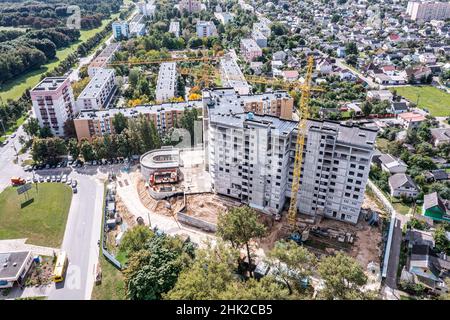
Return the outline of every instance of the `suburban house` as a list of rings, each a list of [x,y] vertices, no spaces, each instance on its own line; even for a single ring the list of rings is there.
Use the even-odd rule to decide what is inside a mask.
[[[424,174],[425,177],[427,182],[443,181],[448,180],[450,179],[450,173],[448,173],[443,169],[438,169],[434,170],[426,171]]]
[[[404,238],[407,243],[409,248],[411,249],[414,245],[419,245],[424,244],[428,245],[433,248],[435,245],[434,237],[432,232],[415,229],[413,229],[415,228],[407,230],[407,231]]]
[[[316,65],[316,69],[318,73],[323,75],[330,74],[332,71],[332,62],[327,59],[321,59],[317,61]]]
[[[18,251],[16,252],[0,252],[0,289],[13,287],[15,283],[22,284],[32,264],[33,260],[31,251]]]
[[[403,161],[400,159],[396,158],[389,154],[382,154],[379,158],[380,165],[383,171],[385,171],[391,174],[402,173],[406,173],[407,168],[407,164]]]
[[[388,181],[390,189],[390,195],[398,198],[402,196],[410,198],[416,198],[419,192],[418,188],[412,178],[408,175],[404,173],[398,173],[389,177],[389,181]]]
[[[432,128],[434,129],[430,129],[433,141],[434,146],[437,147],[442,144],[446,143],[450,143],[450,129],[448,128]]]
[[[282,71],[283,79],[284,81],[288,81],[290,82],[298,80],[299,74],[297,70],[284,70],[286,71]]]
[[[422,284],[430,290],[437,294],[449,292],[444,280],[450,276],[450,260],[448,256],[443,253],[438,253],[433,250],[433,248],[426,244],[417,244],[412,246],[407,265],[407,270],[412,276],[412,282]]]
[[[367,92],[367,98],[373,100],[387,101],[391,101],[393,99],[393,95],[391,91],[387,90],[373,90]]]
[[[393,101],[391,104],[390,111],[391,113],[396,114],[404,113],[408,112],[408,105],[406,101],[404,100],[402,101]]]
[[[419,127],[419,125],[427,119],[421,114],[413,112],[406,112],[404,113],[398,114],[398,120],[399,118],[401,124],[406,130]]]
[[[446,221],[450,222],[450,201],[442,199],[436,192],[424,195],[424,200],[422,214],[425,216],[438,221]]]

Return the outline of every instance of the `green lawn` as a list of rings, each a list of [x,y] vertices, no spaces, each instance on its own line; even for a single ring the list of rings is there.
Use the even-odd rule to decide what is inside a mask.
[[[57,58],[38,69],[28,72],[11,80],[4,84],[0,85],[0,96],[3,100],[19,98],[27,88],[35,86],[40,80],[42,74],[46,72],[51,71],[57,67],[59,63],[72,53],[76,51],[79,44],[94,36],[98,32],[102,30],[108,23],[119,16],[119,14],[113,14],[110,19],[103,20],[101,26],[97,28],[89,30],[81,30],[79,40],[68,47],[57,51]]]
[[[428,109],[432,116],[439,117],[450,116],[450,94],[444,92],[434,87],[430,86],[406,86],[402,87],[389,88],[391,91],[396,90],[398,94],[416,104],[419,99],[418,107]]]
[[[6,140],[6,136],[13,134],[17,129],[19,127],[24,123],[27,118],[27,115],[24,115],[17,120],[15,125],[11,127],[3,134],[3,130],[1,133],[2,134],[0,137],[0,142],[4,142]],[[0,129],[4,130],[3,129],[1,126]]]
[[[0,194],[0,239],[7,239],[28,238],[27,243],[38,245],[53,247],[59,247],[62,242],[69,210],[72,198],[72,192],[69,185],[58,183],[43,183],[38,185],[37,191],[34,185],[28,192],[29,198],[34,200],[30,204],[26,205],[25,194],[18,195],[15,187],[9,187]]]

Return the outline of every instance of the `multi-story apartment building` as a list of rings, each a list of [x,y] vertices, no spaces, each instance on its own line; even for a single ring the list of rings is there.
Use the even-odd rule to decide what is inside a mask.
[[[43,80],[30,91],[34,116],[36,117],[41,127],[48,126],[53,134],[57,136],[65,135],[63,127],[66,121],[73,118],[77,112],[74,97],[69,78],[63,77],[48,77]]]
[[[178,38],[180,35],[180,23],[177,21],[171,21],[170,24],[169,28],[169,32],[173,34]]]
[[[197,0],[181,0],[179,3],[179,10],[182,11],[186,10],[187,12],[192,13],[196,13],[201,11],[202,10],[202,6],[201,1]]]
[[[211,21],[198,21],[196,25],[196,30],[197,36],[201,38],[215,36],[217,35],[217,30],[215,24]]]
[[[115,92],[116,87],[115,84],[115,71],[112,69],[98,69],[94,76],[78,97],[76,102],[77,104],[78,110],[96,110],[106,108],[108,107]]]
[[[156,91],[156,101],[163,102],[175,97],[176,81],[177,74],[176,71],[176,62],[164,62],[166,63],[161,63],[159,71],[158,76]]]
[[[252,61],[258,57],[262,56],[262,50],[254,40],[250,38],[245,38],[247,39],[241,39],[240,46],[241,53],[244,58],[247,62],[251,62]]]
[[[112,27],[114,38],[114,39],[119,40],[123,39],[124,38],[128,38],[130,35],[130,30],[129,23],[126,21],[117,21],[112,23]]]
[[[148,17],[153,18],[155,14],[156,10],[156,6],[153,0],[145,2],[144,0],[136,4],[139,10],[139,13],[143,15],[144,17]]]
[[[217,20],[221,22],[220,23],[225,25],[226,24],[230,22],[234,19],[234,15],[232,13],[226,12],[215,12],[214,15]]]
[[[260,48],[264,48],[267,47],[267,38],[261,31],[257,29],[253,29],[252,33],[252,37]]]
[[[268,213],[279,213],[287,206],[290,198],[298,122],[281,119],[276,116],[248,112],[245,107],[251,99],[257,104],[267,98],[277,100],[276,94],[288,97],[287,93],[274,93],[249,96],[239,96],[231,89],[214,89],[203,93],[203,123],[206,160],[206,168],[211,174],[213,191],[233,197],[253,207]],[[329,121],[308,120],[307,131],[298,199],[298,209],[300,213],[314,216],[319,215],[352,223],[357,223],[363,199],[376,135],[376,131],[344,125]]]
[[[146,29],[144,21],[144,17],[142,14],[138,14],[133,17],[129,24],[129,36],[133,37],[136,36],[141,36],[145,35],[146,31]]]
[[[407,7],[406,13],[410,16],[411,20],[416,21],[445,20],[450,18],[450,2],[446,1],[409,1]]]
[[[114,55],[120,48],[120,43],[112,43],[105,47],[105,49],[89,64],[88,69],[88,75],[92,78],[99,69],[104,69],[107,65],[113,59]]]
[[[143,115],[148,121],[152,121],[160,134],[165,134],[170,129],[174,127],[180,120],[185,110],[195,108],[201,112],[204,104],[200,101],[187,101],[189,102],[171,103],[166,103],[155,105],[144,105],[131,108],[121,109],[112,109],[96,111],[92,110],[81,111],[77,118],[74,120],[78,141],[85,138],[90,140],[94,137],[115,133],[113,122],[114,114],[121,113],[127,118],[131,119]]]
[[[228,87],[232,87],[240,94],[246,95],[250,93],[250,87],[247,82],[240,68],[236,61],[237,60],[237,56],[234,50],[232,50],[220,59],[220,68],[221,78],[223,86]]]
[[[258,22],[253,24],[253,29],[254,31],[258,31],[262,33],[266,38],[270,37],[271,33],[271,30],[269,26],[264,22]]]

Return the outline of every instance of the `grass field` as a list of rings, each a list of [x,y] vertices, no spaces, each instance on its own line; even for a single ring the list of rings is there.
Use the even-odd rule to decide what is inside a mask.
[[[33,70],[15,78],[0,86],[0,96],[3,100],[12,99],[16,99],[20,97],[26,89],[35,86],[40,80],[42,74],[46,72],[51,71],[57,67],[59,63],[72,53],[75,52],[79,44],[94,36],[98,32],[102,30],[109,22],[118,17],[119,14],[113,14],[111,18],[103,21],[101,26],[97,28],[89,30],[81,30],[79,40],[68,47],[57,51],[56,59],[44,65],[39,69]]]
[[[27,243],[38,245],[53,247],[59,247],[62,242],[72,197],[72,192],[70,187],[65,184],[57,183],[43,183],[38,185],[37,192],[34,184],[32,189],[28,191],[29,198],[34,200],[26,206],[25,194],[18,195],[15,187],[9,187],[0,194],[0,239],[7,239],[28,238]]]
[[[441,117],[450,116],[450,94],[444,92],[434,87],[430,86],[406,86],[402,87],[389,88],[391,91],[396,90],[398,94],[416,104],[419,99],[418,107],[428,109],[432,116]]]

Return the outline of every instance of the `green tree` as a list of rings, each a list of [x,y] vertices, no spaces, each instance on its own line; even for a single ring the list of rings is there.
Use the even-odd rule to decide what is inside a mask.
[[[91,144],[88,140],[84,139],[81,141],[80,150],[80,151],[85,161],[91,161],[95,159],[95,155],[94,150]]]
[[[447,237],[446,234],[445,224],[440,224],[436,229],[434,233],[435,248],[440,252],[445,252],[448,256],[450,253],[450,242]]]
[[[136,87],[139,79],[140,74],[140,70],[138,68],[134,68],[130,70],[128,78],[130,86],[132,87]]]
[[[68,153],[74,158],[72,159],[77,159],[80,153],[80,148],[77,140],[75,139],[70,139],[68,142]]]
[[[363,112],[365,116],[369,116],[372,112],[373,107],[372,104],[373,103],[368,102],[370,101],[365,101],[362,105],[362,112]]]
[[[194,250],[191,243],[187,243],[183,241],[178,237],[173,237],[164,234],[152,237],[147,242],[145,249],[132,253],[129,258],[127,268],[124,273],[127,290],[127,296],[133,300],[150,300],[161,299],[162,295],[172,289],[177,281],[180,272],[190,264],[194,254]]]
[[[279,277],[289,290],[289,294],[293,294],[294,290],[298,292],[303,292],[302,281],[307,280],[315,268],[316,262],[316,257],[305,248],[300,246],[296,243],[292,241],[284,242],[286,241],[278,241],[273,248],[268,254],[268,264],[275,273],[275,275]]]
[[[24,131],[31,137],[37,136],[39,134],[40,128],[39,123],[37,119],[33,117],[30,117],[23,127],[24,127]]]
[[[217,233],[223,240],[231,242],[234,247],[240,247],[245,245],[247,252],[248,262],[251,267],[252,262],[249,245],[249,241],[253,238],[258,238],[264,236],[266,232],[265,226],[258,221],[257,213],[251,208],[247,206],[243,206],[230,209],[228,213],[220,213],[218,218],[217,229]],[[252,272],[249,273],[252,277]]]
[[[128,128],[128,119],[123,115],[124,114],[120,112],[115,114],[112,120],[112,123],[116,134],[121,134],[124,129]]]
[[[124,235],[121,241],[120,245],[120,249],[128,254],[139,251],[145,248],[147,241],[155,235],[147,226],[143,225],[139,225],[127,230]]]
[[[333,256],[328,256],[321,259],[318,266],[318,272],[320,277],[324,282],[324,289],[319,294],[320,298],[331,300],[353,300],[366,299],[366,294],[361,289],[367,282],[367,277],[358,262],[349,256],[340,252]]]

